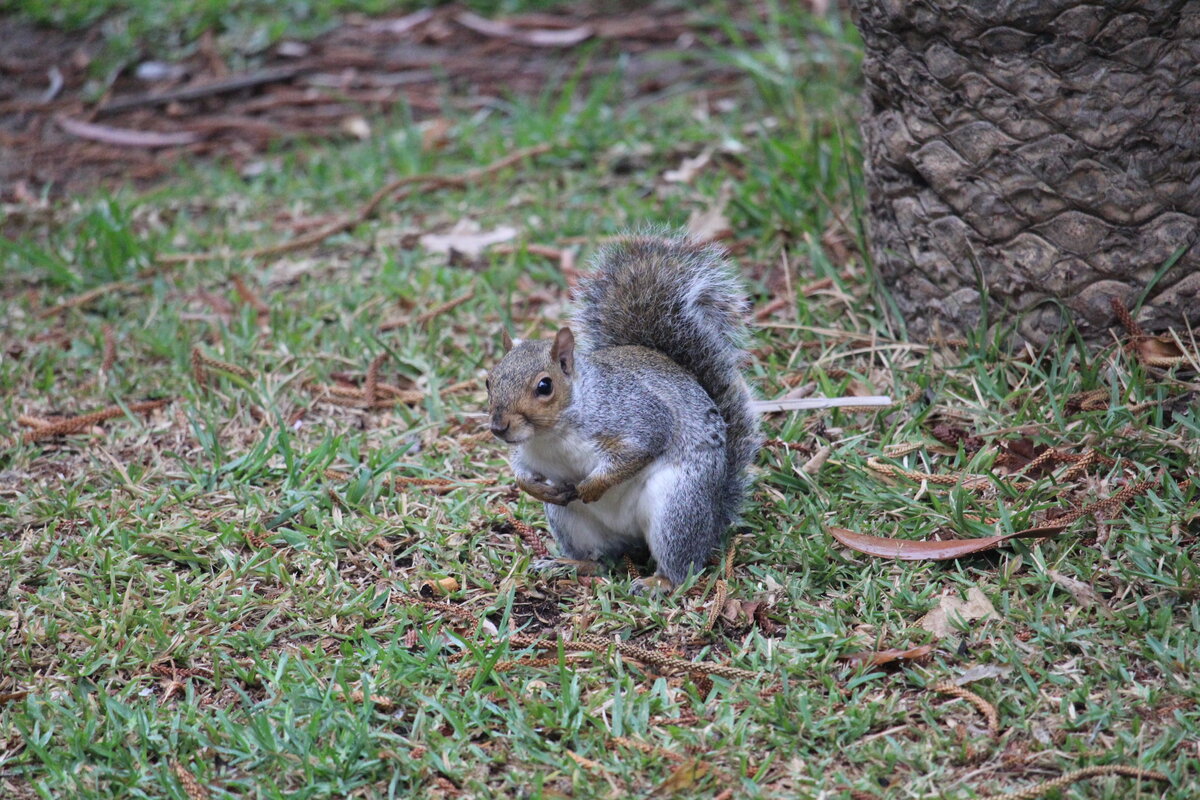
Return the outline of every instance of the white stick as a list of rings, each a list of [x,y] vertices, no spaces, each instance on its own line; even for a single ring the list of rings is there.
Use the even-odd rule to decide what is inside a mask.
[[[752,402],[753,409],[761,414],[786,411],[822,409],[838,407],[858,407],[862,406],[885,407],[893,405],[892,399],[887,396],[865,396],[861,397],[809,398],[769,401],[756,401]]]

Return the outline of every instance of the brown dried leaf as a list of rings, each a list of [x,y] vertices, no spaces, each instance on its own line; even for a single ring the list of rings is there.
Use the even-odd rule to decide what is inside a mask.
[[[1186,360],[1186,354],[1170,336],[1155,337],[1147,336],[1136,339],[1133,344],[1133,349],[1137,356],[1142,362],[1152,366],[1162,365],[1168,362],[1181,362]]]
[[[1020,471],[1032,463],[1051,448],[1045,445],[1040,445],[1028,438],[1022,438],[1003,444],[994,465],[1013,471]],[[1055,465],[1055,461],[1047,461],[1037,468],[1024,473],[1027,477],[1037,478],[1050,473]]]
[[[969,432],[962,428],[944,423],[940,423],[934,426],[931,434],[941,442],[952,447],[956,447],[961,443],[965,452],[973,453],[981,449],[984,443],[982,438]]]
[[[867,535],[839,527],[829,527],[830,534],[843,545],[859,552],[874,556],[902,560],[948,560],[993,549],[1010,539],[1021,538],[1036,538],[1050,536],[1065,530],[1068,524],[1050,524],[1004,535],[965,539],[952,539],[937,541],[899,539]]]
[[[512,240],[517,234],[517,230],[509,226],[501,226],[491,231],[484,231],[474,220],[462,219],[446,234],[427,234],[420,237],[420,245],[433,252],[444,253],[457,252],[472,258],[478,257],[491,245]]]
[[[998,617],[993,605],[978,587],[969,587],[965,601],[959,598],[956,590],[950,589],[942,596],[937,605],[917,622],[918,626],[933,633],[940,638],[950,638],[959,635],[958,625],[976,620],[984,621]]]
[[[913,662],[925,659],[934,649],[934,645],[924,645],[907,649],[889,649],[878,651],[862,652],[839,656],[838,660],[845,661],[853,667],[857,667],[865,665],[873,667],[886,665],[896,662]]]
[[[831,446],[822,446],[802,467],[802,472],[811,476],[817,474],[833,452]]]
[[[440,150],[449,142],[449,133],[453,124],[451,120],[443,117],[438,117],[424,122],[420,124],[422,150],[427,151]]]
[[[665,182],[672,183],[690,184],[711,161],[713,153],[711,149],[706,149],[697,156],[683,159],[677,169],[664,171],[662,178]]]
[[[691,788],[710,771],[712,765],[700,759],[690,759],[677,768],[666,780],[650,793],[653,796],[673,794]]]
[[[441,579],[425,581],[422,585],[423,594],[427,593],[433,595],[449,595],[459,590],[460,586],[458,580],[453,577],[446,577]]]
[[[1066,590],[1082,608],[1087,608],[1095,606],[1101,609],[1106,616],[1112,613],[1102,597],[1097,593],[1095,589],[1086,583],[1054,570],[1048,570],[1047,574],[1055,584]]]
[[[687,230],[692,237],[701,242],[714,241],[726,238],[732,234],[732,228],[728,219],[725,215],[725,209],[732,196],[732,184],[726,183],[721,189],[711,205],[706,210],[693,212],[687,223]]]

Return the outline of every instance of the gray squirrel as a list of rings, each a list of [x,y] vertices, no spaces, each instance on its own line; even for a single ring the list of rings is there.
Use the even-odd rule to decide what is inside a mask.
[[[635,591],[669,590],[702,569],[741,510],[749,485],[748,468],[762,444],[759,418],[740,368],[746,356],[745,292],[720,247],[653,233],[629,236],[600,250],[580,287],[572,329],[563,326],[553,338],[514,343],[504,334],[505,355],[487,377],[491,433],[515,447],[511,462],[519,488],[545,503],[548,521],[563,557],[578,561],[610,560],[647,547],[657,566],[656,575],[635,582]]]

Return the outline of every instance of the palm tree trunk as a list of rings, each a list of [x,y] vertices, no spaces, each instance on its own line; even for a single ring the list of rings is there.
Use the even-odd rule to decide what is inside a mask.
[[[1200,247],[1187,250],[1197,238],[1200,215],[1200,2],[1156,0],[1086,4],[1064,0],[853,0],[856,21],[864,39],[865,108],[862,121],[869,200],[868,220],[873,260],[914,335],[959,332],[978,326],[986,293],[990,321],[1014,322],[1025,339],[1041,343],[1072,321],[1087,338],[1102,338],[1113,321],[1110,296],[1131,306],[1150,288],[1136,318],[1148,329],[1200,324]],[[1185,252],[1165,273],[1161,269],[1182,248]]]

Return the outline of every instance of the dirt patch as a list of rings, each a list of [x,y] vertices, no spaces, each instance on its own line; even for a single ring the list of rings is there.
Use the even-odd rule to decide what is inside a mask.
[[[217,158],[252,172],[263,150],[298,141],[351,139],[372,135],[370,120],[402,105],[418,120],[433,119],[449,109],[470,111],[499,105],[505,98],[551,91],[578,73],[585,87],[590,78],[610,75],[623,58],[622,98],[647,97],[670,87],[695,85],[718,91],[737,79],[733,70],[712,60],[698,44],[699,34],[721,40],[719,31],[702,29],[699,16],[687,11],[637,11],[619,15],[569,14],[529,14],[492,21],[455,7],[390,18],[351,18],[334,30],[311,41],[282,41],[265,52],[255,70],[232,74],[215,48],[202,39],[194,54],[179,62],[131,63],[97,100],[89,98],[88,67],[103,43],[97,30],[71,34],[0,18],[0,200],[25,202],[48,188],[56,196],[111,182],[150,182],[162,177],[182,159]]]

